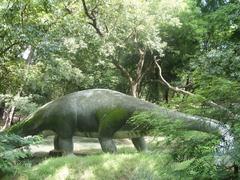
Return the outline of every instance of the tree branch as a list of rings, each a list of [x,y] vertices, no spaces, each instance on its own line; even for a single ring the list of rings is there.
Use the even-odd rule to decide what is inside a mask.
[[[139,81],[142,74],[142,71],[145,59],[145,49],[143,49],[139,48],[139,61],[137,65],[137,69],[136,72],[137,76],[136,81]]]
[[[4,49],[0,51],[0,55],[2,56],[4,54],[14,46],[21,43],[19,42],[21,41],[16,41],[18,42],[15,42],[10,45]]]
[[[104,35],[101,31],[97,24],[97,20],[95,11],[97,7],[94,7],[91,11],[90,13],[89,11],[86,4],[85,0],[82,0],[83,7],[85,15],[92,21],[88,23],[96,30],[97,34],[101,37],[105,36]]]
[[[122,73],[125,77],[127,77],[128,80],[131,85],[133,82],[133,80],[129,72],[120,64],[116,61],[113,61],[113,63]]]
[[[152,67],[154,63],[155,62],[150,62],[152,63],[149,63],[148,67],[144,70],[143,71],[143,66],[141,72],[141,73],[137,80],[135,81],[141,81],[142,79],[146,74]],[[144,54],[144,56],[145,56],[145,55]],[[145,59],[144,60],[145,62]]]
[[[157,61],[160,61],[155,58],[157,57],[154,57],[154,61],[159,70],[159,75],[161,80],[164,84],[165,85],[170,89],[176,92],[181,93],[187,95],[194,96],[198,96],[190,92],[177,87],[174,87],[167,82],[164,78],[162,74],[162,70],[160,65],[159,65]],[[228,113],[231,117],[236,118],[236,116],[239,117],[239,115],[236,115],[228,109],[210,100],[207,100],[206,103],[215,108],[221,109],[222,110]],[[205,99],[207,98],[203,97],[201,97]]]
[[[23,31],[24,23],[24,15],[28,5],[30,4],[28,3],[26,3],[23,7],[23,8],[20,13],[21,19],[21,23],[22,29]]]
[[[196,95],[192,93],[184,90],[177,87],[174,87],[169,84],[164,78],[162,74],[162,70],[156,59],[156,57],[154,61],[157,66],[159,70],[159,75],[162,82],[170,89],[176,92],[179,92],[187,95],[191,95],[193,96]]]

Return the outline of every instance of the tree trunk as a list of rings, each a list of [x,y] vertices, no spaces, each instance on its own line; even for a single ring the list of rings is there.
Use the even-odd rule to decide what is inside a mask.
[[[131,86],[130,88],[132,97],[133,96],[134,97],[138,97],[139,95],[139,91],[138,93],[139,89],[138,87],[139,87],[138,83],[131,83],[130,87]]]
[[[7,128],[10,127],[14,116],[15,110],[15,108],[17,107],[13,106],[9,108],[10,109],[6,111],[5,114],[5,123],[2,129],[0,130],[2,131]]]
[[[0,120],[4,119],[3,118],[4,111],[5,105],[4,103],[0,103]]]
[[[165,87],[164,86],[163,95],[163,99],[164,99],[166,104],[168,104],[169,100],[169,88]]]

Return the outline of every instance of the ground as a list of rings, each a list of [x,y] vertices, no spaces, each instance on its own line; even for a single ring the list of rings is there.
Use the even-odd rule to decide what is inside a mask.
[[[94,138],[76,137],[73,138],[74,146],[74,154],[77,155],[91,154],[98,153],[102,152],[98,139]],[[47,156],[49,152],[49,151],[53,150],[53,136],[49,136],[44,140],[42,144],[36,145],[31,145],[30,147],[31,151],[35,157],[43,156]],[[130,139],[117,139],[115,140],[114,140],[117,146],[117,148],[128,147],[134,147]],[[153,138],[147,137],[148,141],[149,141]]]

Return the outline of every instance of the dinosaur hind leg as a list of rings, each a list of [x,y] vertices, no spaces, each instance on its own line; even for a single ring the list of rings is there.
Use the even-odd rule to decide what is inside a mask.
[[[111,138],[105,138],[101,137],[100,136],[99,141],[101,145],[101,149],[102,147],[103,152],[115,153],[117,150],[116,146],[114,142]]]
[[[147,147],[144,137],[140,137],[136,138],[132,138],[132,141],[135,147],[138,151],[147,151]]]
[[[115,132],[121,128],[125,123],[125,122],[128,118],[128,113],[125,109],[119,108],[112,108],[114,109],[109,109],[103,110],[103,112],[100,111],[96,114],[98,114],[99,122],[99,131],[98,129],[99,135],[99,141],[101,145],[103,152],[108,152],[113,153],[117,151],[116,145],[112,139]]]

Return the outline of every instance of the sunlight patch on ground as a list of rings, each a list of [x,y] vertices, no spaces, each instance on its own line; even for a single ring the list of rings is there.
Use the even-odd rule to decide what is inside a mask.
[[[83,152],[101,150],[101,147],[97,139],[95,138],[89,138],[75,137],[73,138],[74,146],[74,152]],[[48,136],[50,137],[45,138],[42,144],[32,145],[30,145],[30,150],[33,154],[35,156],[41,156],[41,154],[48,154],[49,151],[53,150],[53,136]],[[129,139],[124,139],[119,140],[114,140],[118,148],[127,147],[132,147],[133,149],[133,145]]]
[[[94,174],[92,169],[88,169],[84,171],[82,176],[80,178],[81,180],[85,180],[96,179],[95,175]]]
[[[130,155],[131,156],[127,155],[121,155],[120,159],[119,156],[117,159],[116,157],[113,159],[109,159],[109,156],[105,156],[106,159],[104,163],[103,162],[103,166],[105,169],[118,170],[119,166],[120,165],[125,161],[127,161],[131,158],[128,158],[132,156]]]
[[[103,167],[106,169],[110,169],[115,170],[118,168],[118,165],[115,160],[107,160],[107,161],[103,163]]]
[[[70,175],[70,171],[68,167],[66,166],[61,167],[59,170],[57,170],[55,174],[50,176],[45,179],[47,180],[64,180]]]
[[[50,158],[45,160],[40,164],[43,166],[47,166],[47,164],[53,159]],[[35,171],[37,171],[39,168],[39,166],[34,166],[32,170]]]

